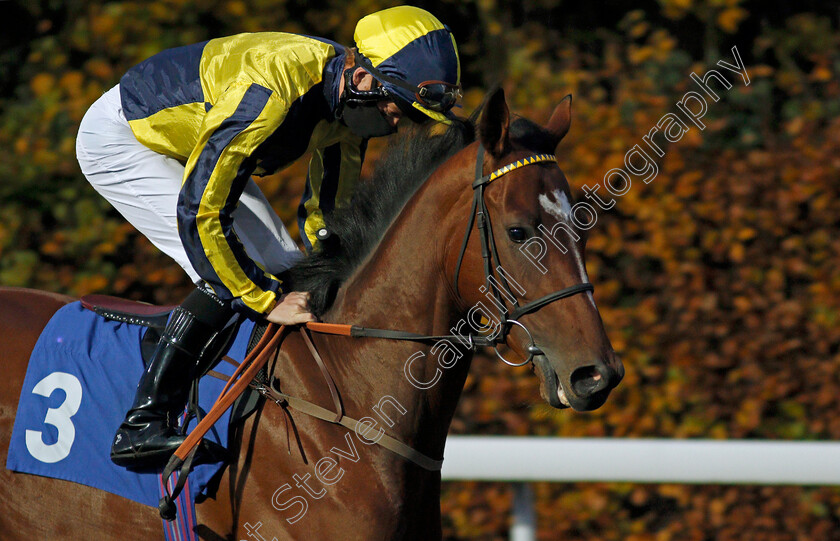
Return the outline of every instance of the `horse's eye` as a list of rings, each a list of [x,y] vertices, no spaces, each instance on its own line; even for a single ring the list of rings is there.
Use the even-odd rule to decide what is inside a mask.
[[[526,241],[528,237],[527,232],[525,228],[519,227],[510,227],[508,231],[509,238],[516,243],[521,243]]]

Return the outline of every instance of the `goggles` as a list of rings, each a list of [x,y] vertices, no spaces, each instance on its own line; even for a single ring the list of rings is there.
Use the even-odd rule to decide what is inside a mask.
[[[356,105],[371,105],[383,100],[391,99],[389,92],[382,85],[367,91],[358,89],[352,82],[352,75],[354,68],[346,69],[343,75],[345,82],[345,94],[346,98],[342,101],[342,106],[344,102]]]
[[[451,109],[463,95],[462,90],[460,85],[455,85],[441,81],[426,81],[417,85],[415,93],[418,102],[425,107],[433,111],[440,112],[445,112]],[[402,87],[410,90],[412,85],[408,85],[403,83]]]
[[[397,78],[391,77],[374,68],[368,59],[356,51],[355,55],[356,63],[372,74],[376,78],[382,82],[396,86],[414,94],[417,102],[424,107],[435,112],[444,113],[450,110],[463,95],[460,85],[435,80],[423,82],[415,86]]]

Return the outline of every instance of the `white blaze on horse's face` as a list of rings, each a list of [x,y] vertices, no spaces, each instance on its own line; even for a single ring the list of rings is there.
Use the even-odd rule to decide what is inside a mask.
[[[558,189],[555,189],[550,195],[540,194],[538,199],[543,209],[558,220],[566,222],[571,222],[571,206],[566,194]],[[548,197],[553,195],[553,200]]]
[[[572,208],[566,193],[559,189],[555,189],[549,194],[540,194],[538,198],[541,207],[549,214],[558,220],[569,224],[574,227],[571,217]],[[579,274],[579,279],[583,282],[590,282],[587,274],[580,250],[572,249],[570,252],[575,261]],[[591,293],[587,292],[587,296],[592,299]]]

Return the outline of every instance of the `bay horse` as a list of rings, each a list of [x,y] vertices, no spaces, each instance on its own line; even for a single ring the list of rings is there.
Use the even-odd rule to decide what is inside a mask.
[[[470,312],[489,329],[511,293],[521,302],[542,301],[505,322],[500,356],[533,359],[543,398],[553,406],[587,410],[600,407],[623,376],[623,366],[612,349],[593,298],[583,263],[583,242],[566,242],[567,252],[551,247],[541,255],[542,270],[519,249],[527,239],[544,236],[544,227],[569,219],[570,188],[565,177],[552,158],[531,164],[531,156],[552,154],[571,125],[571,96],[561,101],[545,127],[520,118],[512,122],[502,90],[489,96],[476,129],[471,121],[456,122],[443,133],[413,136],[387,154],[373,181],[354,200],[354,213],[336,211],[329,225],[338,240],[337,247],[305,259],[289,276],[296,288],[312,290],[312,309],[325,321],[437,335],[466,334],[469,330],[457,324]],[[367,421],[367,437],[266,401],[237,429],[232,443],[233,459],[222,475],[215,496],[197,504],[197,532],[206,540],[278,539],[441,540],[440,472],[426,470],[371,442],[383,431],[429,457],[442,458],[447,434],[470,364],[472,349],[461,343],[444,355],[431,343],[313,334],[312,340],[332,373],[347,415]],[[4,540],[55,539],[149,540],[162,536],[157,510],[90,487],[1,469],[0,474],[0,535]],[[55,294],[10,288],[0,290],[0,336],[4,371],[0,384],[0,460],[5,458],[29,354],[42,328],[57,309],[73,299]],[[332,398],[301,336],[293,332],[284,342],[270,372],[284,392],[329,407]],[[473,181],[515,163],[504,176],[481,185],[481,202],[474,196]],[[486,232],[465,236],[475,220]],[[504,277],[487,267],[486,261],[503,266]],[[470,216],[471,200],[485,216]],[[562,288],[572,292],[553,297],[552,292]]]

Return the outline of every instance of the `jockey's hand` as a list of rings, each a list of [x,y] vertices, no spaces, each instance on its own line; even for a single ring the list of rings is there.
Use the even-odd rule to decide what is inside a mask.
[[[315,316],[310,313],[308,304],[310,296],[308,292],[291,292],[282,296],[279,301],[266,318],[270,322],[280,325],[289,325],[300,324],[316,320]]]

